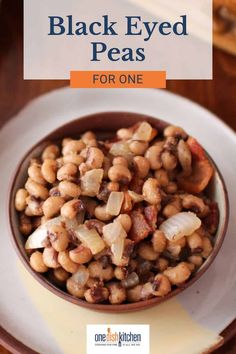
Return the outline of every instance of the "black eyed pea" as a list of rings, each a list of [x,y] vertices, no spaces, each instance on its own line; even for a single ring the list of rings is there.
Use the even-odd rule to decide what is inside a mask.
[[[113,216],[107,213],[106,210],[106,204],[102,205],[98,205],[94,210],[94,216],[99,220],[104,221],[108,221],[112,219],[113,217]]]
[[[174,155],[167,151],[164,151],[161,155],[161,159],[163,167],[165,170],[170,171],[174,170],[177,165],[178,161],[176,157]]]
[[[208,210],[208,207],[207,207],[202,199],[196,196],[190,194],[186,194],[182,196],[182,200],[183,206],[185,209],[190,210],[196,213],[199,216],[203,218]]]
[[[131,181],[132,177],[130,170],[125,166],[123,165],[117,165],[110,167],[110,169],[108,171],[108,175],[109,179],[113,182],[118,182],[123,184],[127,184]]]
[[[192,253],[201,253],[203,250],[203,241],[200,235],[196,232],[194,232],[194,233],[188,236],[187,239],[187,243],[190,248]]]
[[[78,298],[84,298],[85,290],[86,292],[86,287],[79,284],[73,279],[73,275],[72,277],[68,278],[66,282],[66,287],[68,292],[72,295]]]
[[[158,169],[160,170],[156,170],[154,175],[158,182],[161,187],[166,187],[169,183],[169,177],[167,171],[163,169]]]
[[[185,140],[187,137],[188,136],[186,132],[180,127],[172,125],[169,126],[164,129],[164,133],[163,133],[165,137],[174,137],[181,138]]]
[[[89,273],[91,278],[97,278],[101,280],[102,281],[108,281],[112,279],[114,275],[113,267],[111,265],[107,264],[108,265],[103,265],[102,262],[98,261],[92,261],[88,266]]]
[[[86,247],[81,244],[76,248],[74,249],[69,251],[69,256],[72,261],[76,263],[81,264],[87,263],[91,260],[93,256],[89,248]]]
[[[174,258],[179,256],[180,253],[183,247],[184,248],[186,246],[187,240],[186,242],[186,237],[183,237],[177,240],[169,241],[168,239],[167,244],[167,250]]]
[[[30,264],[33,269],[37,272],[40,273],[44,273],[48,271],[48,267],[45,264],[43,260],[43,254],[41,252],[37,251],[35,251],[30,257]]]
[[[36,163],[31,164],[28,169],[28,174],[31,179],[32,180],[37,183],[40,184],[45,185],[47,183],[44,178],[42,174],[41,167],[41,165]]]
[[[79,265],[71,260],[69,256],[69,251],[61,251],[63,252],[59,252],[58,257],[58,261],[63,268],[69,273],[75,273],[78,269]]]
[[[187,143],[183,140],[180,140],[177,147],[177,153],[178,159],[183,170],[182,175],[187,176],[188,176],[191,174],[192,170],[192,155]]]
[[[47,146],[44,150],[42,154],[42,160],[44,161],[46,159],[51,159],[56,160],[58,156],[59,158],[60,152],[59,147],[56,145],[54,144],[50,144],[52,145]]]
[[[117,267],[119,266],[115,267],[114,271],[114,275],[116,279],[121,280],[125,279],[128,273],[127,269],[124,267]]]
[[[174,285],[178,285],[183,283],[190,277],[191,273],[187,263],[185,262],[182,262],[177,265],[177,266],[168,268],[162,273],[169,279],[170,283]]]
[[[64,285],[69,277],[71,275],[61,267],[58,268],[54,269],[53,270],[53,277],[55,282],[59,285]]]
[[[129,148],[132,153],[136,155],[143,156],[145,153],[148,147],[148,142],[140,141],[134,141],[136,140],[129,142]]]
[[[51,159],[45,159],[42,165],[41,170],[43,178],[49,183],[53,184],[56,180],[56,177],[57,163],[55,160]]]
[[[87,287],[92,288],[96,286],[100,283],[100,280],[95,278],[89,277],[87,282],[86,285]]]
[[[84,206],[81,200],[77,199],[74,199],[67,202],[62,206],[61,211],[61,215],[66,218],[70,219],[74,219],[78,213],[84,209]]]
[[[189,257],[188,258],[188,262],[192,263],[193,264],[197,267],[199,267],[203,264],[203,260],[202,256],[198,255],[193,255]]]
[[[76,173],[77,175],[78,170],[77,166],[72,163],[67,163],[61,167],[57,172],[57,179],[60,181],[66,180],[73,181],[75,178]]]
[[[142,285],[138,285],[133,288],[129,289],[127,289],[127,298],[128,302],[137,302],[141,300]]]
[[[153,290],[153,295],[160,297],[162,297],[166,295],[171,292],[171,285],[169,280],[165,275],[161,274],[157,274],[154,279],[152,286]]]
[[[119,221],[122,226],[126,232],[127,234],[130,230],[132,225],[132,221],[129,215],[127,214],[120,214],[115,220]]]
[[[126,300],[126,290],[122,287],[120,283],[116,282],[112,282],[112,283],[107,284],[107,286],[109,290],[110,293],[109,298],[109,302],[112,304],[120,304]]]
[[[92,131],[88,131],[84,133],[81,137],[82,140],[86,145],[90,143],[91,140],[96,140],[96,136]]]
[[[115,157],[112,162],[113,166],[118,165],[123,165],[128,168],[128,162],[126,158],[121,156],[117,156],[119,157]]]
[[[168,204],[164,207],[162,212],[165,217],[168,218],[169,218],[174,215],[182,211],[182,206],[180,198],[176,197],[172,202]]]
[[[153,205],[160,205],[161,201],[161,195],[158,182],[155,178],[149,178],[143,183],[142,193],[144,197],[147,202]]]
[[[152,146],[148,148],[145,154],[145,158],[147,158],[150,164],[150,168],[154,170],[160,169],[162,167],[161,154],[163,150],[163,144],[162,142],[158,142],[157,144]]]
[[[77,198],[79,197],[81,193],[81,189],[80,189],[79,185],[76,184],[72,182],[68,181],[61,181],[58,186],[59,191],[61,195],[61,196],[66,197]]]
[[[109,292],[107,288],[99,286],[96,286],[92,288],[85,291],[84,296],[86,301],[90,303],[98,303],[103,302],[107,300],[109,296]]]
[[[208,257],[212,251],[213,248],[210,240],[208,237],[203,237],[202,242],[203,240],[203,253],[202,251],[201,255],[204,259],[208,258]]]
[[[142,285],[141,294],[141,300],[146,300],[152,297],[153,295],[153,284],[150,282],[148,282]]]
[[[42,207],[44,215],[48,218],[52,218],[54,216],[59,214],[60,210],[65,202],[63,198],[58,196],[50,196],[49,198],[45,200]]]
[[[142,258],[149,261],[155,261],[159,257],[159,253],[155,252],[153,247],[151,243],[147,241],[144,241],[140,243],[138,249],[138,255]]]
[[[27,216],[25,214],[21,214],[20,217],[20,224],[19,228],[21,233],[26,236],[30,235],[32,231],[32,226],[31,219]]]
[[[152,238],[151,240],[154,251],[158,253],[162,253],[165,249],[167,245],[167,241],[166,237],[165,237],[163,232],[159,230],[156,230],[153,234]]]
[[[177,184],[174,182],[169,182],[169,183],[165,188],[165,192],[169,194],[173,194],[177,192],[178,188]]]
[[[104,159],[104,156],[103,151],[96,147],[89,147],[87,154],[86,164],[92,169],[98,169],[102,167]]]
[[[25,214],[28,216],[42,216],[43,214],[42,206],[42,202],[35,198],[31,196],[28,196],[26,200],[27,204],[27,208],[25,210]]]
[[[142,179],[146,178],[149,172],[150,168],[150,164],[148,159],[142,156],[135,156],[133,159],[134,164],[135,176]]]
[[[75,164],[73,165],[79,166],[84,162],[84,158],[80,155],[76,154],[70,154],[63,157],[63,164],[70,163]]]
[[[26,199],[28,196],[29,195],[26,189],[22,188],[17,190],[15,197],[15,207],[17,211],[23,211],[26,207],[27,206]]]
[[[83,148],[84,150],[85,146],[85,145],[83,141],[81,140],[72,140],[65,142],[62,151],[62,155],[65,156],[69,154],[71,154],[80,153]]]
[[[38,183],[37,183],[30,178],[26,181],[25,188],[32,197],[33,195],[36,199],[40,199],[45,200],[48,198],[49,192],[47,188],[42,185]]]
[[[65,228],[61,225],[51,225],[48,229],[48,236],[52,246],[57,252],[65,251],[67,248],[69,243],[69,239],[68,234]]]
[[[131,138],[132,138],[133,133],[133,129],[123,128],[122,128],[118,130],[117,133],[117,137],[122,140],[127,140]]]
[[[161,257],[156,261],[156,266],[160,272],[162,272],[166,269],[167,269],[169,265],[169,261],[165,258]]]
[[[60,266],[57,259],[58,257],[58,252],[52,247],[45,247],[43,251],[43,261],[45,265],[49,268],[59,268]]]

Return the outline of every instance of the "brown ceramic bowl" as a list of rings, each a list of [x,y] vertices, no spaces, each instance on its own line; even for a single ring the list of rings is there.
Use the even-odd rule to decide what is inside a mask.
[[[36,272],[30,267],[28,258],[24,248],[25,239],[20,233],[18,227],[18,217],[14,207],[14,197],[18,188],[23,187],[27,174],[27,167],[31,158],[39,156],[45,146],[50,142],[59,140],[67,136],[75,137],[87,130],[93,130],[102,138],[107,137],[120,128],[130,126],[140,121],[145,120],[149,122],[159,130],[163,130],[167,123],[155,118],[135,113],[117,112],[105,112],[91,115],[74,120],[60,127],[48,135],[34,146],[31,149],[22,159],[17,168],[11,186],[9,200],[9,215],[11,231],[13,243],[18,254],[25,267],[33,276],[38,281],[46,288],[58,296],[77,305],[94,310],[106,312],[125,312],[144,309],[161,303],[183,291],[199,279],[208,268],[218,253],[221,246],[227,229],[229,209],[227,193],[224,181],[218,169],[214,163],[216,173],[210,184],[208,191],[209,196],[214,200],[218,202],[220,213],[220,220],[217,232],[215,238],[215,243],[213,251],[209,257],[195,275],[185,284],[181,287],[174,290],[169,294],[162,298],[153,298],[148,300],[135,303],[127,303],[118,305],[104,304],[92,304],[74,297],[66,292],[58,288],[42,275]]]

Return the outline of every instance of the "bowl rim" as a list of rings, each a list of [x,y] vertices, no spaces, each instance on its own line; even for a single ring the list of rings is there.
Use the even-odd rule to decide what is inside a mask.
[[[80,116],[61,125],[51,131],[38,141],[29,149],[24,154],[18,163],[11,177],[8,187],[8,223],[11,241],[18,256],[26,269],[33,277],[37,281],[52,293],[69,302],[91,310],[107,313],[130,312],[144,310],[166,301],[179,294],[192,285],[206,272],[215,259],[223,243],[228,226],[229,218],[229,200],[226,185],[223,177],[218,167],[210,155],[206,152],[210,160],[214,167],[222,187],[224,204],[225,204],[225,213],[221,233],[218,237],[217,242],[214,246],[212,252],[196,274],[189,280],[163,297],[157,297],[133,303],[115,304],[104,304],[100,303],[96,304],[89,303],[82,299],[77,298],[57,287],[41,274],[36,272],[31,267],[27,255],[21,251],[18,243],[17,236],[14,231],[14,217],[11,211],[12,205],[14,198],[13,192],[17,177],[22,165],[27,157],[39,146],[47,142],[52,142],[57,140],[50,137],[69,125],[74,124],[82,119],[85,120],[92,116],[95,120],[98,116],[123,114],[127,116],[137,116],[137,121],[145,120],[155,120],[163,126],[170,124],[168,122],[153,116],[130,111],[100,111],[102,112],[93,113]]]

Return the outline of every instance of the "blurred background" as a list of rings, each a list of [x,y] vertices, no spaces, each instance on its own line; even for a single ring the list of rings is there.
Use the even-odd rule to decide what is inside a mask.
[[[214,29],[213,70],[213,81],[207,81],[200,80],[194,81],[189,80],[183,81],[168,81],[167,86],[168,90],[188,98],[196,102],[205,107],[217,115],[232,128],[236,131],[236,0],[214,0],[214,18],[213,25]],[[68,81],[47,81],[43,80],[23,81],[23,0],[0,0],[0,127],[14,115],[28,102],[33,98],[54,89],[68,85]],[[236,354],[236,320],[227,330],[227,335],[230,340],[219,350],[214,353],[218,354]],[[4,347],[0,346],[0,354],[5,353],[9,353]]]

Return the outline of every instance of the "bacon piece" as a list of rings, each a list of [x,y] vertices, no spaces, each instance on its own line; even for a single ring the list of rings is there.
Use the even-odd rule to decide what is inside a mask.
[[[157,217],[158,211],[157,206],[153,205],[151,205],[146,207],[145,206],[144,211],[145,217],[148,223],[152,229],[152,231],[155,231],[156,229]]]
[[[135,210],[131,212],[130,215],[132,221],[132,225],[131,229],[129,233],[129,238],[135,242],[136,243],[137,243],[146,238],[152,230],[152,229],[145,218],[143,214],[138,211],[135,211]]]

